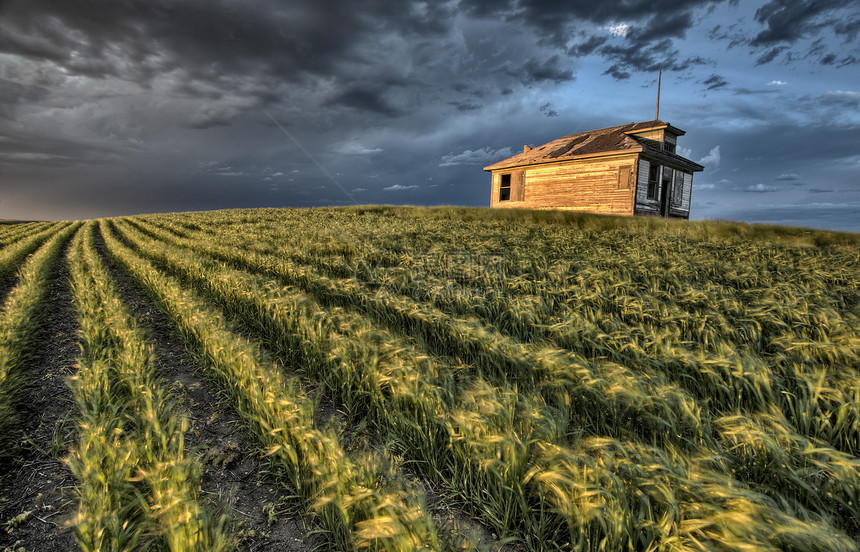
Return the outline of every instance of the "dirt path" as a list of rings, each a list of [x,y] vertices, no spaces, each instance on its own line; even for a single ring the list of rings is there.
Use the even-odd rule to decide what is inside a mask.
[[[140,328],[146,332],[148,342],[152,343],[158,375],[176,391],[191,425],[186,441],[187,448],[200,454],[206,465],[201,480],[200,497],[222,508],[241,521],[237,531],[242,549],[252,552],[265,550],[278,551],[311,551],[325,542],[319,535],[308,535],[309,530],[301,516],[284,514],[280,489],[265,480],[260,472],[266,467],[242,430],[240,418],[219,396],[217,386],[201,375],[194,359],[185,349],[183,339],[174,325],[137,284],[108,255],[101,235],[96,233],[96,247],[113,279],[125,305],[136,318]]]
[[[77,335],[78,328],[69,281],[69,273],[65,255],[68,245],[55,266],[49,286],[46,309],[47,317],[42,331],[40,352],[23,370],[30,382],[22,401],[20,436],[22,448],[0,495],[9,499],[0,505],[0,548],[61,551],[78,550],[74,537],[65,523],[75,510],[74,477],[63,461],[74,438],[74,399],[65,379],[75,373],[78,354]]]

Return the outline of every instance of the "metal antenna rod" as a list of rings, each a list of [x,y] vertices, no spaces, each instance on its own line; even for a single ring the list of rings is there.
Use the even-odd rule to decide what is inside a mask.
[[[662,70],[661,68],[658,77],[658,81],[657,102],[656,109],[655,120],[659,120],[659,116],[660,96],[661,80],[662,74]]]

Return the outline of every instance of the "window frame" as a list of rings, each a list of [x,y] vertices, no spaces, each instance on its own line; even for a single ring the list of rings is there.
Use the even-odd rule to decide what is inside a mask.
[[[500,202],[505,201],[511,201],[511,195],[512,173],[507,173],[505,174],[500,174],[500,181],[498,201]]]
[[[646,199],[655,201],[659,200],[659,191],[661,180],[661,166],[654,163],[650,163],[649,170]]]
[[[618,182],[617,189],[622,190],[628,190],[631,188],[631,184],[633,172],[633,167],[630,165],[623,165],[618,167]],[[626,172],[626,180],[624,176]]]

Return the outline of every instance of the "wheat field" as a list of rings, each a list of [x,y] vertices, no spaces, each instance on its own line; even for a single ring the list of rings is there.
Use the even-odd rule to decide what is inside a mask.
[[[275,542],[279,520],[293,518],[308,526],[290,550],[313,550],[851,551],[860,550],[860,241],[858,235],[724,222],[680,222],[558,213],[456,208],[355,207],[324,209],[261,209],[144,215],[86,221],[0,225],[0,432],[0,544],[8,550],[69,549],[94,550],[262,550]],[[238,471],[225,432],[234,431],[247,459],[249,482],[271,493],[261,504],[269,528],[251,530],[239,498],[231,509],[214,475]],[[49,386],[69,398],[54,409],[51,422],[33,423],[33,403]],[[68,356],[58,377],[36,377],[33,367]],[[63,354],[46,345],[47,327],[73,344]],[[217,418],[232,420],[219,438],[201,438]],[[163,336],[154,338],[151,317],[164,317]],[[183,361],[164,361],[167,346],[177,347]]]

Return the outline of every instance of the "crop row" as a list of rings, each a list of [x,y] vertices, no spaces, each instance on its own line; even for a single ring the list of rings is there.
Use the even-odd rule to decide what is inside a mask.
[[[48,225],[39,227],[37,231],[23,235],[10,244],[0,249],[0,282],[14,273],[25,258],[34,251],[51,236],[55,235],[58,230],[69,225],[66,223],[55,223]]]
[[[54,223],[42,222],[40,223],[26,223],[11,225],[0,225],[0,248],[5,247],[20,239],[38,232],[42,229],[57,225]]]

